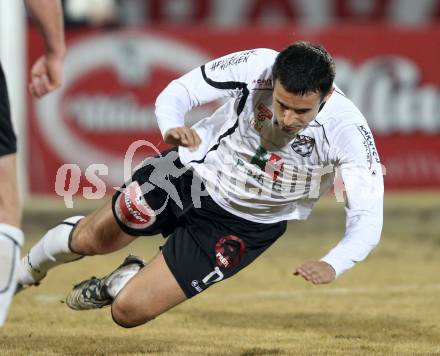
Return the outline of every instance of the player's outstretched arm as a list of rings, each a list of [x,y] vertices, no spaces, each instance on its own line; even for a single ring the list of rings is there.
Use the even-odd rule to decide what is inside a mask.
[[[36,97],[41,97],[59,87],[62,82],[62,70],[65,54],[64,25],[62,7],[59,0],[24,0],[28,11],[37,25],[43,37],[45,48],[45,52],[33,65],[30,73],[31,77],[29,85],[29,89],[32,95]]]
[[[331,265],[323,261],[310,261],[304,263],[300,266],[295,269],[294,275],[298,276],[302,276],[305,280],[310,282],[314,284],[326,284],[332,282],[336,277],[336,273]]]
[[[186,147],[192,150],[196,150],[200,144],[201,140],[199,136],[195,130],[189,127],[183,126],[170,129],[165,133],[164,140],[167,143],[176,146],[181,146]]]

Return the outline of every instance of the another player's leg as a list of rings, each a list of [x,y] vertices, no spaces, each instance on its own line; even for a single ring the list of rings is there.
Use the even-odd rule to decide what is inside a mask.
[[[23,233],[17,228],[7,224],[0,224],[0,327],[3,326],[6,320],[8,310],[10,306],[16,288],[17,272],[17,266],[19,263],[20,253],[20,249],[23,242]]]
[[[20,229],[21,221],[21,208],[19,202],[16,172],[16,137],[12,126],[6,82],[1,65],[0,66],[0,327],[5,321],[16,285],[17,268],[16,266],[19,261],[20,248],[23,242],[23,234]]]
[[[69,244],[69,238],[73,229],[84,216],[74,216],[65,220],[47,232],[30,250],[21,261],[19,268],[18,287],[17,292],[22,289],[31,285],[38,285],[41,280],[45,277],[48,271],[58,265],[80,259],[82,255],[72,251]]]
[[[0,156],[0,313],[5,317],[13,295],[16,287],[18,266],[20,259],[20,250],[23,243],[23,233],[20,228],[21,218],[21,208],[19,202],[16,175],[16,153]],[[2,325],[2,317],[0,314],[0,325]],[[0,147],[4,147],[1,143]]]
[[[89,256],[99,254],[105,254],[116,251],[133,241],[134,237],[128,235],[121,230],[113,217],[111,206],[111,202],[107,202],[104,206],[85,218],[81,216],[71,217],[47,232],[22,260],[19,278],[19,285],[26,286],[36,284],[43,278],[49,270],[61,264],[78,260],[84,256]]]
[[[17,265],[19,264],[20,250],[23,243],[23,234],[19,227],[21,218],[21,210],[17,191],[16,174],[16,153],[0,156],[0,327],[4,324],[10,304],[16,288],[17,278]]]

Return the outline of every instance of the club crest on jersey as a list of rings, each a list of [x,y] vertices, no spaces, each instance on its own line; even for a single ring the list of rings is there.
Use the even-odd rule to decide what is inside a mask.
[[[315,145],[315,139],[311,137],[304,135],[297,135],[292,144],[291,145],[292,149],[297,153],[303,157],[309,157],[311,154]]]

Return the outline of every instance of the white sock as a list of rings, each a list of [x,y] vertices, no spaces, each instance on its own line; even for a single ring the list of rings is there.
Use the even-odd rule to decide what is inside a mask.
[[[20,249],[23,242],[23,234],[21,230],[8,224],[0,224],[0,327],[4,325],[11,302],[16,289],[17,271],[17,267],[20,257]]]
[[[74,216],[63,221],[63,222],[47,232],[31,249],[23,259],[19,271],[19,277],[18,282],[23,285],[30,285],[39,282],[46,274],[49,270],[58,265],[80,259],[83,256],[72,252],[69,246],[69,240],[71,232],[74,227],[84,216]]]

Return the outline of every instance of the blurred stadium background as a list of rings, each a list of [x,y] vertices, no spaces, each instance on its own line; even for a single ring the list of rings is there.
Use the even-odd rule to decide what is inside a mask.
[[[41,287],[17,297],[7,327],[0,331],[0,354],[232,354],[253,355],[280,354],[415,355],[440,354],[440,313],[438,309],[440,237],[440,0],[64,0],[67,52],[64,87],[42,100],[35,100],[26,93],[26,82],[30,65],[41,51],[42,45],[35,29],[26,18],[21,1],[1,0],[0,5],[0,56],[7,75],[14,120],[20,139],[20,178],[25,206],[24,225],[29,245],[62,217],[91,211],[103,197],[103,190],[95,187],[105,181],[107,195],[123,181],[124,155],[134,140],[148,140],[161,150],[165,149],[154,116],[154,99],[170,80],[211,59],[230,52],[258,47],[281,49],[297,39],[322,43],[333,55],[337,63],[337,83],[364,113],[372,128],[385,170],[386,202],[383,241],[368,260],[329,286],[313,287],[291,277],[290,273],[301,260],[319,258],[342,237],[344,208],[329,195],[306,223],[290,223],[287,235],[252,267],[244,273],[160,318],[151,325],[131,331],[121,330],[112,325],[108,312],[73,313],[58,303],[72,284],[94,273],[100,275],[116,264],[128,250],[149,258],[161,243],[161,238],[140,240],[130,249],[108,257],[88,259],[53,272]],[[61,166],[66,163],[71,165],[59,174],[60,178],[69,177],[70,187],[56,177]],[[154,152],[146,147],[136,152],[136,160]],[[73,209],[68,209],[61,195],[73,197]],[[195,120],[211,108],[198,109],[189,120]]]

